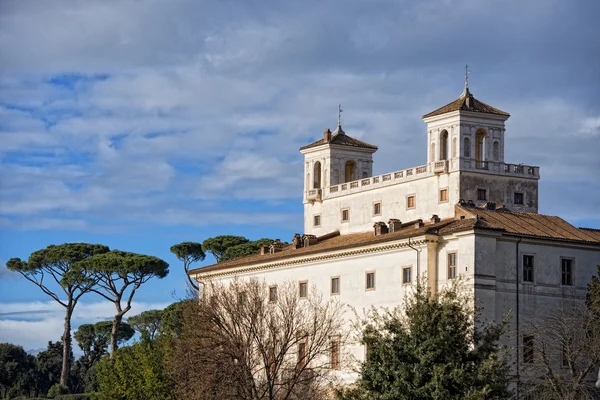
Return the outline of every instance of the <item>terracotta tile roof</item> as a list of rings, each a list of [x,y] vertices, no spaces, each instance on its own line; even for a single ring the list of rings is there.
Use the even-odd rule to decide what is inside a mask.
[[[359,140],[351,137],[347,135],[343,131],[340,133],[338,133],[332,136],[331,140],[327,143],[323,138],[311,144],[301,147],[300,150],[306,149],[314,147],[328,143],[331,144],[342,145],[354,147],[368,148],[377,150],[378,147]]]
[[[600,242],[600,229],[597,229],[580,227],[579,229],[589,236],[593,237],[598,241]]]
[[[297,257],[360,247],[429,234],[434,235],[443,235],[476,229],[497,231],[501,233],[507,233],[528,236],[597,244],[600,246],[600,230],[581,229],[573,226],[559,217],[530,213],[514,212],[503,210],[490,210],[473,207],[464,207],[456,205],[457,217],[443,220],[437,223],[429,223],[417,229],[414,223],[406,223],[401,230],[391,233],[375,236],[373,231],[343,235],[336,232],[319,237],[316,244],[296,249],[287,244],[279,253],[261,255],[257,254],[190,270],[189,274],[212,272],[230,268],[254,265]],[[461,219],[462,214],[465,218]]]
[[[510,114],[493,107],[474,98],[472,94],[468,94],[470,95],[462,97],[442,107],[427,114],[426,114],[421,118],[425,118],[443,114],[450,112],[457,111],[466,111],[483,113],[510,116]],[[470,108],[466,103],[467,97],[469,97]]]
[[[491,228],[502,229],[507,233],[537,237],[581,242],[600,243],[600,233],[592,233],[587,230],[577,228],[570,224],[566,221],[559,217],[533,213],[519,212],[514,212],[502,210],[492,210],[477,208],[457,206],[457,209],[472,215],[477,216]]]
[[[319,237],[317,244],[296,249],[289,245],[283,248],[281,252],[263,255],[257,254],[229,261],[198,268],[190,271],[189,274],[211,272],[232,267],[238,267],[280,260],[299,256],[310,255],[331,251],[341,250],[386,242],[429,234],[444,234],[477,228],[486,229],[497,229],[489,227],[487,223],[474,218],[462,220],[451,218],[432,224],[428,224],[416,229],[414,223],[396,232],[375,236],[373,231],[343,235],[335,234],[329,234]]]

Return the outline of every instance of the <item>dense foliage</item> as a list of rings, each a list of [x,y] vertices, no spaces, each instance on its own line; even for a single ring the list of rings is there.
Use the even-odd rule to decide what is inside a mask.
[[[172,385],[165,375],[164,361],[169,348],[167,337],[154,340],[145,339],[131,346],[122,348],[117,351],[113,360],[105,358],[99,362],[96,368],[99,388],[95,398],[102,400],[127,399],[132,400],[167,400],[172,398]]]
[[[510,397],[507,387],[509,369],[504,360],[503,352],[497,343],[505,329],[505,324],[478,324],[467,297],[462,295],[459,286],[455,285],[436,296],[431,295],[424,285],[418,285],[414,294],[406,298],[404,310],[396,309],[384,314],[375,313],[363,323],[361,341],[368,348],[366,360],[362,365],[360,378],[356,388],[341,394],[342,399],[414,399],[425,400],[502,399]]]
[[[222,235],[223,236],[218,236],[204,240],[202,244],[202,251],[212,254],[217,262],[220,262],[225,252],[228,248],[240,245],[248,242],[249,240],[242,236]]]

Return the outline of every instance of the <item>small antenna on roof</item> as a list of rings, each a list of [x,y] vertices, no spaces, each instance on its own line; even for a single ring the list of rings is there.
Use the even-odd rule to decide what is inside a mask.
[[[341,114],[343,111],[341,107],[341,104],[339,104],[338,109],[338,127],[341,127]]]

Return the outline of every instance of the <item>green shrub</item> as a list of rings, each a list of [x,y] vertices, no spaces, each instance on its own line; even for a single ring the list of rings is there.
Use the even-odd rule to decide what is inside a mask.
[[[47,397],[48,398],[58,398],[58,396],[62,395],[69,394],[69,390],[65,387],[59,383],[57,383],[52,386],[48,392]]]

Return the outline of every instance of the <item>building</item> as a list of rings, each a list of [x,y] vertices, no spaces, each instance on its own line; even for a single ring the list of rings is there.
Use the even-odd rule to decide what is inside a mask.
[[[318,290],[358,309],[372,307],[392,307],[401,304],[405,294],[418,277],[424,277],[433,293],[458,276],[465,276],[476,302],[482,306],[484,319],[500,321],[507,310],[513,310],[510,328],[514,335],[512,344],[517,348],[531,344],[524,324],[532,315],[540,315],[555,307],[564,298],[585,298],[586,286],[600,262],[600,230],[577,228],[558,217],[538,214],[538,193],[539,167],[505,163],[505,123],[509,114],[476,99],[466,83],[463,94],[456,100],[422,117],[427,127],[427,164],[374,176],[372,156],[377,147],[346,135],[339,119],[336,131],[325,130],[323,138],[299,149],[304,156],[304,235],[295,234],[291,245],[283,245],[278,241],[254,255],[193,270],[189,273],[199,281],[259,277],[274,287],[280,282],[292,280],[316,286]],[[357,360],[364,358],[364,349],[357,345],[349,350]],[[529,361],[517,353],[521,362]]]

